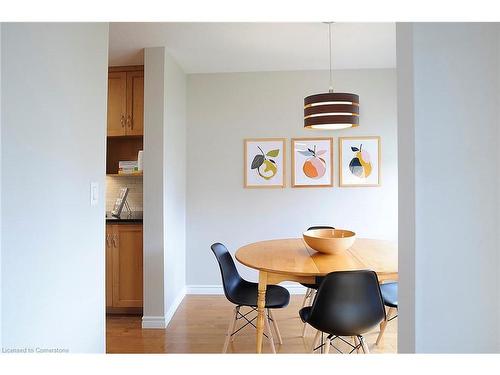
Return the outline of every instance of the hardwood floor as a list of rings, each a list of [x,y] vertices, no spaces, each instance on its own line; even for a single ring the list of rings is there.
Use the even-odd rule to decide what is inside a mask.
[[[227,328],[231,317],[233,306],[222,296],[211,296],[188,295],[184,299],[170,323],[167,329],[141,329],[141,316],[107,316],[107,353],[221,353]],[[290,304],[287,308],[274,310],[283,339],[283,345],[276,344],[276,353],[308,353],[314,336],[314,330],[308,326],[305,339],[301,337],[303,326],[298,315],[303,296],[299,295],[293,295]],[[378,329],[365,335],[365,339],[368,344],[371,353],[397,353],[397,319],[389,323],[379,346],[374,346],[378,333]],[[229,345],[228,352],[241,353],[255,353],[255,329],[249,325],[235,337],[234,342]],[[270,346],[265,339],[263,352],[270,353]],[[343,350],[347,349],[347,344],[339,343],[338,347]],[[332,347],[330,353],[336,352]]]

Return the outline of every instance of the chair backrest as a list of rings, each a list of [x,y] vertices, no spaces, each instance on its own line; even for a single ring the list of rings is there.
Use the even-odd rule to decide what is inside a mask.
[[[237,288],[243,280],[239,274],[235,265],[232,257],[227,248],[223,244],[219,243],[215,243],[210,247],[215,255],[219,265],[221,273],[224,291],[226,298],[230,301],[235,303],[232,297]]]
[[[313,304],[310,317],[308,321],[314,327],[324,332],[340,336],[353,336],[363,334],[381,322],[385,317],[385,310],[376,273],[368,270],[361,270],[357,271],[348,271],[332,272],[325,277],[320,286]]]
[[[308,230],[324,229],[335,229],[334,227],[330,226],[311,226],[313,227],[309,227]]]

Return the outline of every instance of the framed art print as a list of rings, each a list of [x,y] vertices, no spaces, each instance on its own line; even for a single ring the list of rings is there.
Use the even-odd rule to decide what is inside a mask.
[[[365,186],[367,187],[380,186],[381,152],[380,137],[376,136],[369,136],[365,137],[339,137],[339,170],[340,176],[339,181],[339,185],[343,187],[354,187]]]
[[[285,183],[286,147],[284,138],[263,138],[259,139],[244,139],[244,188],[285,188]]]
[[[292,156],[292,187],[333,187],[333,138],[294,138],[291,140]]]

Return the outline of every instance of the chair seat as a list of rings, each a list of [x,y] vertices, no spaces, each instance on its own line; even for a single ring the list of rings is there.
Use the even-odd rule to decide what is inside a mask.
[[[257,307],[258,288],[258,284],[246,281],[244,281],[235,288],[231,294],[231,302],[242,306]],[[283,287],[276,285],[268,285],[266,291],[266,301],[265,308],[280,308],[285,307],[289,304],[290,296],[288,290]]]
[[[308,306],[303,308],[299,311],[299,315],[302,321],[302,322],[307,323],[312,309],[312,306]]]
[[[396,282],[389,282],[391,283],[380,284],[380,288],[383,300],[385,305],[389,307],[392,307],[397,308],[398,306],[398,283]]]

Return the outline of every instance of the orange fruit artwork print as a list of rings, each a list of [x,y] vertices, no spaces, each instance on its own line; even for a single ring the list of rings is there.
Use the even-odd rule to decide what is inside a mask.
[[[302,167],[303,172],[306,177],[313,179],[319,179],[325,175],[326,171],[326,163],[325,159],[320,157],[326,153],[326,150],[316,150],[316,145],[314,145],[313,149],[309,148],[306,149],[308,150],[298,151],[301,155],[308,157],[305,161]]]

